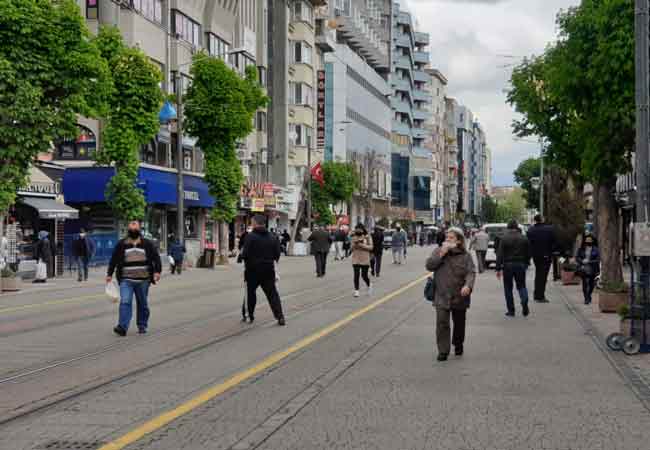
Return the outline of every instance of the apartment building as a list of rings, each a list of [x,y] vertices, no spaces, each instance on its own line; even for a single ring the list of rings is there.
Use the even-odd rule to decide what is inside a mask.
[[[430,82],[430,76],[426,71],[430,63],[430,55],[426,50],[430,41],[428,33],[416,32],[411,14],[401,8],[399,3],[394,2],[392,13],[392,50],[391,83],[393,94],[391,101],[393,112],[392,135],[392,204],[398,207],[415,210],[419,220],[429,222],[433,220],[431,201],[431,180],[433,169],[433,156],[431,150],[425,147],[428,134],[425,124],[431,119],[431,96],[427,86]]]
[[[444,168],[446,172],[444,196],[445,209],[444,214],[444,220],[451,223],[455,222],[459,204],[459,163],[458,138],[456,124],[456,118],[458,114],[459,103],[453,98],[445,98],[445,114],[444,118],[445,126],[445,137]]]
[[[430,119],[426,121],[427,138],[424,145],[432,154],[433,166],[431,182],[431,207],[433,211],[433,221],[438,222],[443,221],[446,213],[445,197],[445,185],[447,177],[447,169],[448,160],[446,152],[446,111],[447,79],[438,69],[426,69],[426,73],[430,76],[427,88],[432,100],[430,107],[431,111]]]
[[[189,72],[193,55],[200,51],[221,58],[242,75],[248,66],[257,66],[261,84],[266,84],[267,58],[267,0],[124,0],[102,1],[78,0],[90,30],[96,33],[101,25],[112,25],[119,28],[127,45],[140,48],[161,70],[164,76],[161,89],[172,94],[178,88],[185,90],[191,81]],[[178,218],[178,178],[182,173],[184,188],[184,229],[189,262],[196,262],[203,250],[216,242],[216,227],[208,214],[214,202],[203,179],[204,161],[202,151],[191,136],[182,136],[182,158],[178,158],[176,130],[173,125],[162,124],[157,136],[141,149],[138,185],[144,192],[147,203],[144,233],[158,242],[165,252],[169,235],[176,233]],[[79,118],[79,137],[57,144],[52,158],[59,164],[66,166],[63,181],[65,201],[80,210],[80,218],[76,225],[89,227],[98,232],[117,234],[117,226],[104,197],[105,188],[112,175],[112,168],[93,167],[92,156],[101,146],[101,127],[98,121]],[[247,184],[261,180],[268,172],[265,166],[266,132],[265,111],[261,109],[256,118],[256,131],[239,144],[238,153]]]
[[[389,215],[391,176],[390,169],[391,147],[391,113],[389,77],[390,71],[390,41],[386,32],[390,17],[390,3],[382,0],[338,0],[327,11],[328,15],[321,17],[317,35],[317,45],[328,46],[324,33],[334,32],[331,50],[326,53],[324,69],[320,75],[324,82],[324,141],[326,161],[354,162],[360,177],[360,188],[354,195],[349,205],[337,205],[335,209],[340,222],[362,223],[371,228],[377,219]]]

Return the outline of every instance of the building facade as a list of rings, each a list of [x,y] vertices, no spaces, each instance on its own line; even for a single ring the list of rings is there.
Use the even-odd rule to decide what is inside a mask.
[[[438,69],[427,69],[430,79],[427,85],[428,91],[432,99],[430,119],[426,122],[425,127],[428,133],[425,142],[425,147],[432,152],[433,166],[431,186],[431,207],[433,211],[433,218],[436,223],[443,221],[446,215],[445,186],[447,175],[447,166],[448,160],[446,156],[446,95],[447,79]]]
[[[452,98],[445,98],[445,114],[444,118],[445,126],[445,150],[443,159],[444,161],[443,165],[446,171],[446,176],[444,182],[444,193],[445,213],[444,218],[445,222],[455,223],[459,206],[459,170],[460,166],[458,144],[458,137],[456,125],[459,106],[458,102]]]
[[[425,145],[429,133],[425,124],[431,120],[431,97],[428,87],[430,76],[426,71],[430,63],[430,56],[427,50],[430,40],[429,34],[415,31],[412,15],[395,1],[392,12],[392,44],[391,85],[393,92],[391,103],[393,112],[392,129],[392,204],[397,207],[412,210],[420,222],[433,222],[431,180],[434,168],[433,153]]]

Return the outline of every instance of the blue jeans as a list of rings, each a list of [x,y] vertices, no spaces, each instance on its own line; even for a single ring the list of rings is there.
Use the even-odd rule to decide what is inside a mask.
[[[89,279],[88,278],[88,274],[89,258],[87,257],[77,257],[78,277],[79,282],[80,281]]]
[[[120,283],[120,291],[119,324],[124,330],[128,330],[132,315],[132,302],[135,294],[137,307],[136,316],[137,326],[139,330],[145,330],[147,329],[150,312],[148,305],[148,293],[150,282],[148,281],[136,282],[123,279]]]
[[[526,284],[526,274],[527,266],[523,263],[506,263],[504,266],[503,273],[504,289],[507,308],[508,312],[514,313],[515,311],[513,291],[513,280],[517,288],[520,298],[522,307],[528,304],[529,299]]]

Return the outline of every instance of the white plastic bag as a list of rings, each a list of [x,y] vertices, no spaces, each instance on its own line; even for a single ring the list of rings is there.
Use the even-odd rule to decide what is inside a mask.
[[[45,263],[40,259],[39,259],[37,264],[36,267],[36,271],[35,276],[36,280],[46,280],[47,278],[47,267]]]
[[[112,282],[107,283],[105,287],[105,292],[107,296],[108,296],[112,303],[117,303],[120,297],[119,287],[115,281],[110,281]]]
[[[172,266],[175,266],[175,262],[174,258],[170,255],[168,257],[169,264]]]

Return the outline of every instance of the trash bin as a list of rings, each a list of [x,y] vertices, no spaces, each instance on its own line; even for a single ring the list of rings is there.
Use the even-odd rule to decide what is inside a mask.
[[[205,249],[202,258],[202,267],[205,268],[211,268],[215,266],[216,250],[214,249]]]

